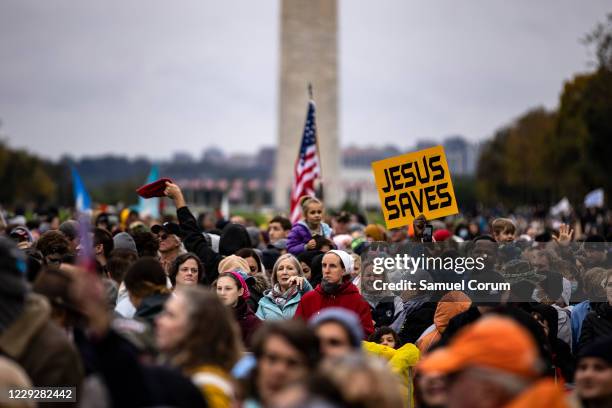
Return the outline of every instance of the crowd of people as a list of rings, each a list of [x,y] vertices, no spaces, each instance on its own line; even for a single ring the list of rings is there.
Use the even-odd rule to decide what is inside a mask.
[[[523,216],[426,219],[420,215],[407,227],[388,230],[359,214],[327,213],[322,199],[302,197],[302,220],[294,224],[281,215],[273,216],[264,227],[238,216],[218,220],[210,214],[193,214],[178,185],[168,182],[164,193],[177,210],[162,220],[143,219],[136,211],[125,210],[118,214],[95,212],[92,217],[61,220],[55,215],[33,219],[6,214],[0,233],[0,388],[75,386],[80,406],[338,407],[612,407],[612,252],[607,249],[609,227],[605,217],[580,218],[569,224]],[[469,291],[373,290],[375,275],[369,253],[391,255],[400,248],[410,252],[428,242],[443,246],[444,253],[457,257],[466,243],[471,254],[485,254],[489,273],[510,284],[510,290],[489,292],[483,297]],[[417,270],[416,275],[432,281],[440,278],[435,274]],[[33,401],[21,400],[15,406],[33,406]]]

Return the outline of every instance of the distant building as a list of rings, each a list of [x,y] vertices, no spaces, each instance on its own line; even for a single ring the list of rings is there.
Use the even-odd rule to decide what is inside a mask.
[[[371,168],[371,163],[380,160],[403,153],[395,146],[389,145],[382,147],[372,147],[374,146],[362,147],[350,146],[342,150],[342,165],[345,167],[364,167]]]
[[[429,140],[418,140],[416,145],[414,149],[414,151],[424,150],[425,149],[439,145],[439,143]]]
[[[452,175],[461,176],[469,176],[475,174],[477,158],[478,158],[479,145],[469,143],[461,136],[453,136],[445,139],[443,144],[450,171]]]
[[[260,165],[264,165],[270,168],[274,168],[275,163],[276,159],[276,148],[272,147],[262,147],[259,151],[256,157],[256,162]]]
[[[173,155],[172,161],[176,162],[187,163],[193,163],[194,159],[192,155],[190,153],[186,152],[175,152]]]
[[[209,147],[204,150],[202,155],[202,159],[204,162],[213,163],[219,163],[225,160],[225,153],[220,148],[216,147]]]
[[[373,173],[370,166],[342,166],[341,186],[345,199],[357,205],[363,209],[371,209],[380,207],[380,203],[378,193],[375,182]]]

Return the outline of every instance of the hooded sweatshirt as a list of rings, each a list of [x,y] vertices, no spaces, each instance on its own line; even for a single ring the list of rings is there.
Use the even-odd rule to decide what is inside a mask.
[[[436,308],[434,316],[434,329],[421,336],[417,341],[416,345],[422,353],[428,352],[429,348],[439,341],[449,322],[456,315],[467,310],[471,304],[470,298],[462,292],[458,291],[451,291],[442,297]]]

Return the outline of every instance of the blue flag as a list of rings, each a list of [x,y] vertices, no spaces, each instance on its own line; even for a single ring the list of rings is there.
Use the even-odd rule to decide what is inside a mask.
[[[75,167],[73,165],[71,169],[72,173],[73,185],[73,190],[75,202],[75,207],[78,212],[87,212],[91,210],[91,200],[89,195],[86,190],[84,185]]]
[[[155,219],[159,218],[159,208],[160,198],[156,197],[147,199],[139,197],[139,201],[138,210],[142,217],[149,216]],[[149,184],[159,179],[159,171],[157,165],[153,165],[148,176],[145,184]]]

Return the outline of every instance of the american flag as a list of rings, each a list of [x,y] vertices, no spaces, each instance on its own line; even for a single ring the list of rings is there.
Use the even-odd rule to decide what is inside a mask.
[[[301,209],[299,203],[300,198],[304,196],[315,196],[314,184],[314,180],[321,176],[321,172],[316,135],[315,106],[314,101],[310,100],[299,153],[295,164],[293,186],[292,184],[290,215],[292,224],[298,222],[301,217]]]

